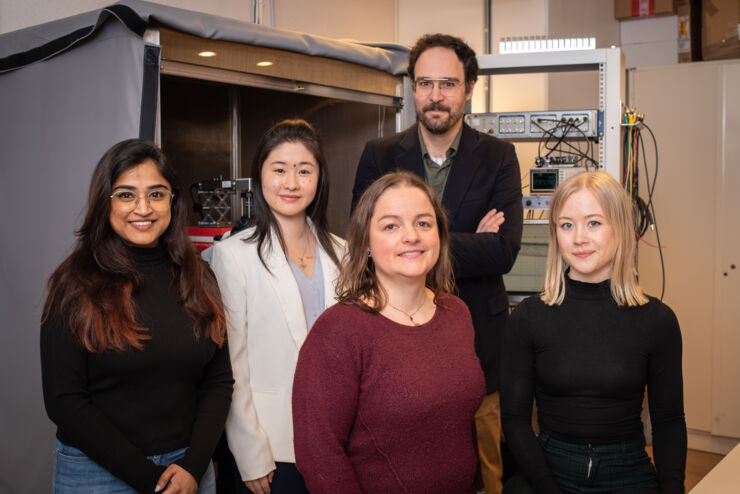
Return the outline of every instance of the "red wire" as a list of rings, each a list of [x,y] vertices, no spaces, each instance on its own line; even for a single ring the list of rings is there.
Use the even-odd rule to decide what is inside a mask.
[[[667,248],[667,246],[663,245],[659,245],[653,244],[647,241],[643,238],[639,238],[639,240],[643,242],[649,246],[654,248],[663,249]]]

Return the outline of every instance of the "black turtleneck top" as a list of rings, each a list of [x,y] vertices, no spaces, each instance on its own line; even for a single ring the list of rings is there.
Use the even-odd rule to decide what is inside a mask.
[[[504,333],[501,360],[501,398],[503,430],[509,446],[521,469],[538,493],[561,493],[531,427],[532,401],[536,398],[540,428],[559,440],[583,444],[603,444],[629,440],[644,432],[640,416],[646,384],[653,432],[654,458],[662,493],[683,493],[686,451],[686,430],[683,403],[681,334],[677,319],[669,307],[651,296],[647,304],[636,307],[619,307],[611,295],[609,280],[596,284],[577,282],[566,277],[565,299],[561,305],[547,306],[537,295],[524,300],[511,315]]]
[[[140,492],[153,493],[159,477],[166,467],[156,465],[145,457],[169,452],[188,446],[185,457],[175,462],[200,482],[221,434],[230,405],[233,382],[227,344],[219,348],[208,338],[195,336],[193,323],[171,291],[171,261],[162,247],[150,249],[132,248],[142,277],[142,287],[133,295],[137,321],[146,328],[151,339],[144,341],[144,350],[106,351],[101,354],[90,353],[74,340],[65,321],[58,318],[47,320],[41,327],[41,356],[44,399],[48,415],[57,426],[57,437],[62,443],[80,449],[90,458]]]

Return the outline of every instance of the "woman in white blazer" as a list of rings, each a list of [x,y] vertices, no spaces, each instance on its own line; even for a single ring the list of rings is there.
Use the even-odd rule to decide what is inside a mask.
[[[287,120],[277,124],[265,133],[258,144],[251,172],[254,188],[255,218],[249,227],[214,246],[211,263],[219,284],[226,309],[231,359],[235,382],[231,408],[226,424],[227,440],[236,462],[238,473],[237,492],[252,492],[256,494],[307,493],[302,477],[295,467],[291,404],[292,383],[299,350],[313,322],[325,308],[335,303],[334,283],[340,256],[344,249],[344,241],[328,232],[326,216],[328,197],[327,167],[317,134],[304,120]]]

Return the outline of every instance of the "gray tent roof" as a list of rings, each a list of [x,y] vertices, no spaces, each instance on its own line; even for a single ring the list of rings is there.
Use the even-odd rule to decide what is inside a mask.
[[[0,73],[20,68],[35,62],[47,59],[72,47],[93,35],[107,20],[116,19],[141,37],[149,25],[155,23],[204,38],[229,41],[284,50],[346,61],[378,69],[394,75],[405,75],[409,51],[407,47],[391,43],[365,43],[335,39],[260,25],[138,0],[122,0],[114,5],[82,14],[0,35]]]

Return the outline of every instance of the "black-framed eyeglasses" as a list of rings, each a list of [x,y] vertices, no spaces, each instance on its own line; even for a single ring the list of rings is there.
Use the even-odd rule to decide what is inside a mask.
[[[165,189],[151,190],[145,196],[147,205],[154,209],[166,209],[170,207],[175,194]],[[138,206],[141,196],[134,192],[129,190],[120,190],[110,195],[113,202],[123,207],[129,207],[132,209]]]
[[[453,94],[458,90],[462,83],[461,81],[451,78],[420,78],[414,80],[414,91],[420,95],[426,95],[432,92],[436,83],[439,90],[443,95],[448,96]]]

